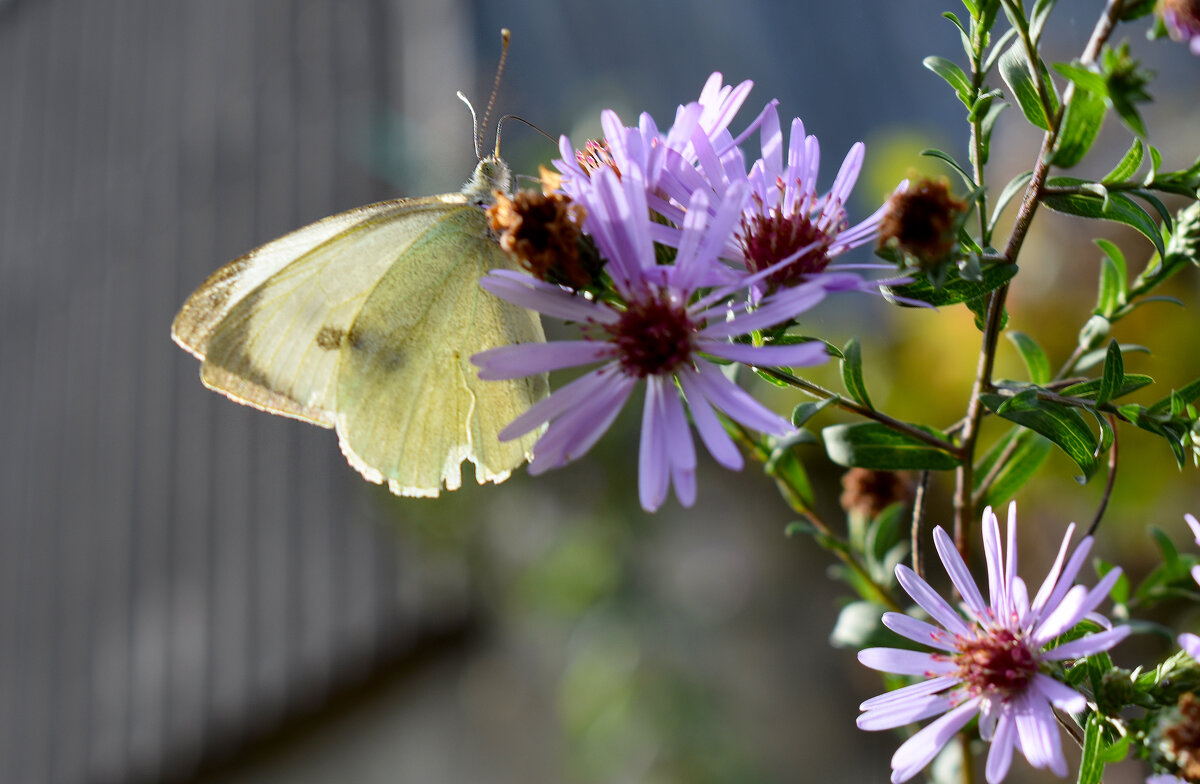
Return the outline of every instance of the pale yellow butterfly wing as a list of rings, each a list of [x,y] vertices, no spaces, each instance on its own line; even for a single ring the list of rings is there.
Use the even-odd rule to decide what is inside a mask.
[[[337,391],[337,429],[343,449],[351,463],[373,481],[386,481],[393,492],[405,495],[436,495],[440,486],[455,490],[461,483],[460,464],[465,458],[474,462],[477,481],[503,481],[529,454],[537,433],[505,443],[497,439],[499,430],[548,392],[544,376],[506,381],[481,381],[469,358],[472,354],[501,345],[545,341],[538,316],[484,292],[477,282],[488,270],[513,266],[488,233],[484,214],[469,203],[444,215],[389,268],[362,306],[342,346]]]
[[[547,392],[544,378],[526,382],[479,382],[469,361],[470,353],[513,340],[544,341],[537,315],[489,296],[478,287],[478,278],[492,268],[512,266],[489,235],[483,210],[459,193],[422,199],[382,202],[332,216],[272,242],[217,270],[186,302],[171,328],[175,341],[202,360],[201,377],[205,385],[241,403],[336,429],[350,463],[372,481],[387,481],[394,493],[435,497],[443,486],[457,488],[461,460],[473,460],[479,481],[501,481],[528,456],[531,440],[501,444],[496,436],[501,427]],[[409,285],[445,305],[408,321],[418,331],[411,336],[390,329],[387,338],[353,344],[349,340],[393,323],[388,314],[412,307]],[[442,350],[448,342],[462,348],[457,354]],[[395,372],[401,355],[409,372]],[[415,416],[423,422],[423,430],[411,427]],[[338,397],[341,389],[350,395],[345,405]],[[370,374],[382,374],[390,380],[384,383]]]

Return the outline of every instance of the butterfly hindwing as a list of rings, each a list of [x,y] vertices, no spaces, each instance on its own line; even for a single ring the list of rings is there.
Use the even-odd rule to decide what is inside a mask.
[[[336,411],[335,387],[341,335],[349,330],[360,308],[382,276],[448,209],[446,199],[461,203],[461,198],[443,198],[382,202],[332,216],[272,242],[221,268],[192,295],[178,316],[173,330],[176,340],[203,359],[201,375],[205,385],[251,406],[332,428]]]
[[[404,495],[430,496],[461,485],[460,462],[471,459],[478,481],[501,481],[528,456],[535,436],[503,443],[496,436],[502,427],[547,393],[545,377],[507,381],[480,381],[470,355],[500,345],[545,340],[537,315],[487,294],[476,284],[483,273],[512,264],[489,236],[484,215],[475,205],[465,204],[442,215],[379,280],[342,341],[337,383],[337,428],[342,447],[351,463],[370,480],[387,482],[392,491]]]

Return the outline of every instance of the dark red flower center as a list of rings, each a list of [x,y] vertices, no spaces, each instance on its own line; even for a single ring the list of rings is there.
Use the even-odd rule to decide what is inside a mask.
[[[958,648],[959,652],[953,657],[958,666],[957,676],[973,694],[1009,694],[1022,690],[1038,671],[1038,661],[1025,638],[1009,630],[1000,628],[986,630],[974,639],[959,643]]]
[[[760,272],[804,250],[792,261],[769,275],[767,280],[776,287],[799,283],[805,276],[822,272],[830,262],[828,251],[833,238],[805,214],[785,215],[777,208],[742,219],[740,238],[747,265],[753,272]]]
[[[697,326],[689,317],[683,304],[670,298],[651,297],[641,301],[630,303],[616,324],[604,326],[616,348],[620,364],[627,373],[639,378],[670,373],[687,361],[693,352],[692,338]]]

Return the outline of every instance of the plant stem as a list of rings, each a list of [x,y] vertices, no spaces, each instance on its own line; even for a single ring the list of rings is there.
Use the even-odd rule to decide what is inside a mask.
[[[959,454],[959,449],[955,444],[932,435],[925,431],[912,425],[847,399],[818,385],[778,369],[769,367],[756,367],[759,371],[802,391],[820,400],[831,400],[834,405],[844,410],[875,421],[912,438],[956,456]]]
[[[974,477],[973,464],[979,425],[983,408],[980,396],[991,389],[995,352],[1009,286],[1005,283],[991,294],[975,379],[968,405],[959,447],[962,462],[956,473],[956,486],[954,499],[956,547],[965,559],[969,557],[968,529],[974,511],[972,501]],[[1015,263],[1043,193],[1062,118],[1076,91],[1072,82],[1067,86],[1060,110],[1052,116],[1047,112],[1050,128],[1045,134],[1031,180],[1027,187],[1016,219],[1003,255],[1009,263]],[[1105,9],[1098,21],[1080,59],[1084,64],[1093,63],[1115,26],[1124,0],[1107,0]],[[1045,104],[1035,50],[1029,37],[1027,26],[1022,25],[1017,27],[1026,44],[1031,76]],[[1024,18],[1018,13],[1017,20]]]

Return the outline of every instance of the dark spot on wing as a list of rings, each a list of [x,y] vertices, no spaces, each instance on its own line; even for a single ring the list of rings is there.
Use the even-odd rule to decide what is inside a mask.
[[[345,331],[336,327],[324,326],[318,333],[316,337],[316,342],[319,347],[327,351],[339,350],[346,335]]]
[[[352,349],[363,354],[371,354],[377,369],[386,372],[394,372],[404,366],[404,352],[396,348],[384,348],[384,342],[379,340],[375,333],[363,329],[356,323],[345,336],[345,343]]]

